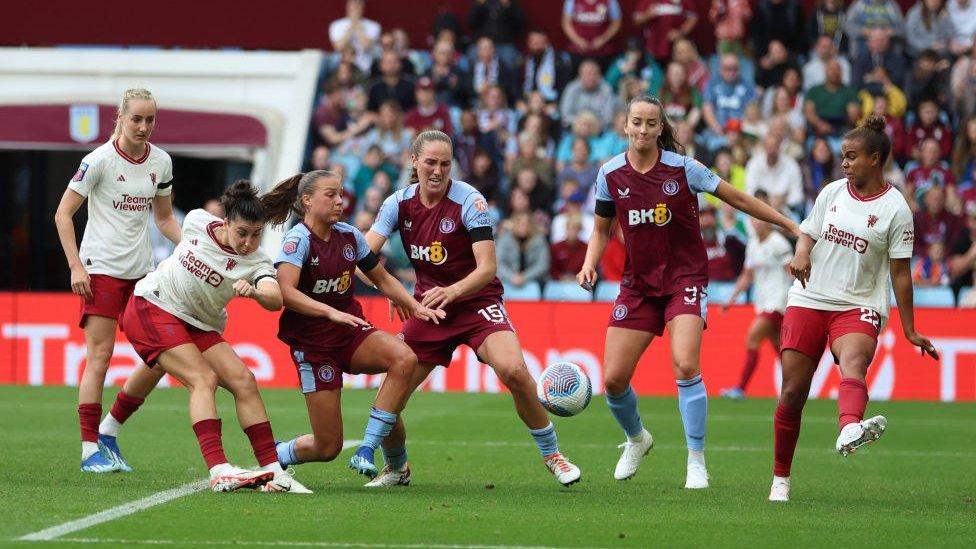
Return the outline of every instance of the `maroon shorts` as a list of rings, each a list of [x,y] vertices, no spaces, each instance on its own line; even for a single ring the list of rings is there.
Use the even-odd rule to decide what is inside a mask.
[[[335,346],[291,346],[290,354],[298,372],[302,393],[306,394],[324,390],[334,390],[341,389],[343,384],[342,372],[350,372],[352,358],[355,352],[369,335],[377,331],[373,326],[350,329],[349,337],[344,344]]]
[[[408,319],[404,324],[402,335],[405,342],[417,356],[420,363],[427,363],[447,367],[450,363],[454,351],[460,344],[465,344],[476,351],[492,333],[504,331],[515,332],[505,308],[501,300],[483,300],[463,304],[452,309],[444,319],[438,324],[413,318]]]
[[[707,321],[707,294],[704,286],[689,286],[684,291],[664,296],[647,296],[633,289],[622,287],[613,307],[608,325],[612,327],[624,328],[653,333],[658,336],[662,335],[667,322],[680,315],[687,314],[698,316]]]
[[[121,325],[127,338],[137,353],[150,368],[155,365],[159,357],[165,351],[189,343],[195,344],[201,353],[224,341],[219,332],[202,330],[188,323],[141,297],[132,295],[124,312]]]
[[[138,280],[134,279],[130,280],[117,278],[107,275],[93,273],[90,277],[90,284],[93,297],[91,301],[86,301],[82,296],[81,300],[79,326],[84,329],[87,316],[92,315],[107,317],[120,322],[128,301]]]
[[[781,350],[792,349],[818,360],[826,347],[839,337],[852,333],[860,333],[868,335],[876,340],[879,334],[881,318],[878,312],[869,308],[857,308],[845,311],[827,311],[795,306],[789,306],[786,310],[783,322],[781,337]]]
[[[757,318],[763,318],[770,322],[774,325],[775,330],[780,331],[782,328],[783,323],[784,315],[778,311],[762,311],[757,314]]]

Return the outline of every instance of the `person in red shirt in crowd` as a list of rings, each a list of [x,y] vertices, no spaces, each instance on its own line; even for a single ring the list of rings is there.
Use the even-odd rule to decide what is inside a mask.
[[[575,74],[579,64],[584,58],[593,58],[600,64],[602,72],[606,72],[615,52],[611,42],[621,28],[622,13],[618,0],[564,0],[561,26],[569,42],[568,49],[572,58],[572,73]]]
[[[954,194],[955,181],[948,163],[941,160],[939,143],[935,139],[929,138],[922,142],[919,153],[919,165],[906,173],[905,195],[914,212],[918,210],[918,203],[927,190],[934,187],[943,187],[947,191],[951,189]]]
[[[566,219],[565,240],[551,244],[550,259],[550,276],[552,280],[561,281],[574,281],[576,274],[581,270],[586,254],[587,244],[579,239],[582,227],[582,221],[579,215],[572,215]]]
[[[708,203],[700,209],[699,220],[702,237],[708,260],[708,281],[730,282],[737,279],[743,267],[745,256],[745,244],[735,236],[727,234],[718,227],[715,207]]]
[[[937,103],[930,99],[925,99],[919,103],[917,110],[917,120],[909,126],[907,137],[909,153],[915,156],[922,142],[927,138],[933,138],[940,146],[940,158],[950,158],[952,153],[953,133],[949,125],[940,121],[939,116],[940,111]]]
[[[886,123],[885,132],[892,144],[892,148],[891,155],[899,162],[903,164],[908,157],[910,152],[907,145],[905,128],[901,118],[894,116],[889,113],[889,101],[887,95],[880,93],[873,96],[873,113],[883,117]]]
[[[692,0],[640,0],[633,14],[633,23],[635,27],[641,27],[647,51],[653,56],[658,63],[665,65],[671,58],[672,45],[676,41],[689,35],[699,19]]]
[[[931,287],[934,286],[948,286],[951,282],[948,265],[945,256],[946,245],[942,242],[934,242],[929,247],[927,255],[916,260],[912,271],[912,281],[915,286]]]
[[[752,17],[752,10],[748,0],[712,0],[709,12],[709,18],[715,28],[716,46],[718,54],[731,53],[739,55],[744,54],[743,41],[747,31],[748,24]]]
[[[626,252],[623,241],[623,232],[618,222],[614,221],[611,228],[611,232],[612,238],[608,239],[607,245],[600,263],[600,268],[603,280],[613,282],[621,282],[623,278],[623,274],[625,266]]]
[[[914,243],[913,256],[918,257],[924,257],[928,255],[930,246],[937,243],[943,243],[948,249],[952,248],[962,226],[962,221],[958,216],[946,210],[946,190],[939,186],[933,186],[924,193],[923,200],[924,208],[914,214],[915,239]]]
[[[434,84],[431,78],[425,76],[418,79],[415,87],[416,107],[407,112],[404,118],[404,125],[412,129],[417,134],[429,129],[438,130],[452,136],[454,132],[448,109],[445,105],[437,101]]]

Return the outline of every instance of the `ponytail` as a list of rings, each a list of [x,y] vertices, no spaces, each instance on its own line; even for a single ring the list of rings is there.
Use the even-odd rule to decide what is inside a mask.
[[[155,102],[155,98],[149,90],[141,88],[126,89],[118,106],[116,124],[112,134],[112,140],[116,139],[121,135],[122,121],[124,115],[128,110],[130,101],[135,100],[147,100]]]
[[[264,222],[266,215],[265,210],[254,186],[247,180],[238,180],[225,190],[220,199],[227,220],[238,219],[251,222]]]
[[[278,183],[267,193],[260,198],[269,223],[273,226],[279,226],[284,224],[292,213],[302,219],[305,214],[305,207],[301,198],[314,192],[317,181],[322,177],[339,178],[336,173],[326,170],[316,170],[305,173],[299,173]]]
[[[683,154],[685,153],[685,147],[677,139],[675,129],[670,120],[661,102],[658,98],[646,95],[642,95],[633,98],[628,104],[627,108],[628,116],[632,106],[638,103],[648,103],[657,106],[661,115],[662,133],[657,139],[656,143],[658,148],[662,150]]]
[[[872,114],[865,119],[858,127],[848,132],[844,135],[844,139],[849,140],[860,140],[862,143],[866,152],[870,155],[877,153],[880,155],[880,166],[885,165],[890,154],[892,145],[890,139],[885,131],[887,123],[883,116],[876,114]]]

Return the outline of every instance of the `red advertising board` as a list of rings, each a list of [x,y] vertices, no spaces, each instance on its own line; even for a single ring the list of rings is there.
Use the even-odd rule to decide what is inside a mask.
[[[916,324],[921,332],[931,338],[943,357],[938,361],[923,357],[902,336],[896,310],[880,338],[878,352],[867,379],[872,400],[976,401],[976,310],[922,309],[916,311]],[[77,385],[85,363],[84,333],[77,327],[78,299],[71,294],[0,293],[0,384]],[[511,302],[506,305],[522,341],[529,370],[536,378],[545,365],[562,359],[577,362],[589,372],[596,392],[602,392],[602,360],[606,322],[612,306],[608,303]],[[262,387],[297,387],[297,377],[286,347],[276,339],[277,315],[263,310],[253,301],[238,298],[230,304],[226,338],[254,372]],[[724,313],[711,307],[702,349],[702,370],[711,394],[736,383],[744,357],[745,333],[754,314],[750,306],[738,306]],[[437,368],[422,389],[440,391],[496,392],[504,390],[490,368],[480,364],[470,349],[463,347],[456,352],[449,368]],[[654,341],[642,359],[632,384],[640,395],[674,395],[675,389],[666,337]],[[761,351],[761,359],[748,393],[755,396],[776,396],[778,385],[778,361],[768,346]],[[108,383],[119,386],[141,361],[120,333],[109,370]],[[816,374],[810,394],[815,398],[835,398],[840,378],[827,352]],[[395,331],[400,324],[388,322],[386,299],[362,298],[367,317],[378,327]],[[378,384],[376,376],[353,376],[346,379],[347,386],[362,387]]]

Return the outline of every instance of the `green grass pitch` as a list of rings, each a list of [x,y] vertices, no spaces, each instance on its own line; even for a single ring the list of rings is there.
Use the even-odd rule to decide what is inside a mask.
[[[507,395],[439,394],[417,393],[406,411],[413,486],[379,491],[362,489],[364,479],[346,468],[351,449],[333,463],[299,465],[296,477],[316,492],[310,496],[248,492],[216,494],[205,490],[46,542],[22,542],[16,538],[204,478],[205,468],[188,423],[184,390],[158,390],[125,426],[119,442],[135,472],[96,476],[80,473],[75,389],[37,388],[0,386],[0,431],[5,436],[0,458],[0,545],[24,547],[152,544],[165,546],[392,547],[464,547],[537,546],[568,547],[735,546],[975,546],[976,537],[976,404],[871,403],[867,412],[887,414],[890,428],[882,440],[845,459],[832,450],[836,435],[836,402],[815,400],[807,406],[793,474],[793,501],[785,505],[765,502],[771,478],[773,400],[710,401],[707,460],[713,485],[706,491],[682,490],[686,452],[675,399],[641,398],[643,417],[657,443],[632,481],[618,482],[611,477],[623,437],[599,397],[578,417],[555,420],[562,449],[583,471],[581,484],[561,488],[547,472]],[[297,391],[265,390],[264,395],[278,439],[308,431],[304,401]],[[226,450],[232,462],[253,467],[254,461],[227,394],[219,398]],[[345,439],[359,439],[373,392],[348,390],[344,396]],[[106,390],[106,407],[116,390]]]

